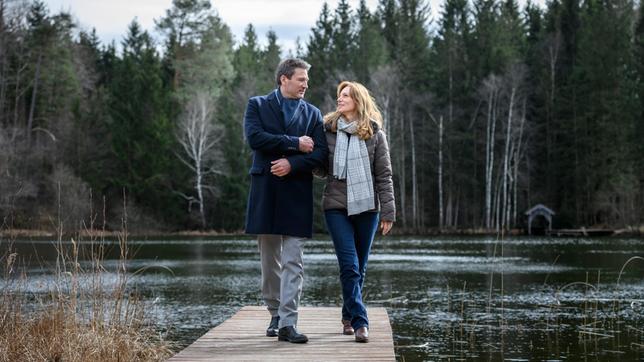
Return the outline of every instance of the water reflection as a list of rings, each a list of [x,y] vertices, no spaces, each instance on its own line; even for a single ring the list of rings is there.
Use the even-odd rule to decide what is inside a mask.
[[[376,240],[365,284],[367,304],[385,306],[391,317],[397,357],[406,361],[450,359],[533,360],[537,359],[574,360],[582,358],[636,360],[644,356],[644,262],[636,261],[628,265],[617,286],[618,273],[630,256],[644,256],[644,242],[636,239],[612,239],[482,238],[392,238]],[[259,293],[259,266],[256,242],[247,238],[201,239],[131,241],[131,247],[137,252],[128,266],[130,271],[142,270],[131,277],[132,285],[145,296],[148,311],[160,329],[180,345],[186,345],[229,317],[244,305],[261,305]],[[337,265],[330,240],[320,237],[305,244],[305,282],[302,303],[306,305],[338,306],[341,301],[337,272]],[[50,241],[42,241],[22,242],[15,246],[27,264],[29,282],[26,286],[28,293],[46,293],[53,285],[49,276],[55,253]],[[104,284],[115,283],[114,270],[118,267],[116,243],[108,245]]]

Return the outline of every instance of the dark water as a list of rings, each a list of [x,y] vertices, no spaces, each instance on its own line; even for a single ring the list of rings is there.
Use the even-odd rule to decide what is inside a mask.
[[[636,239],[605,239],[497,238],[405,237],[376,240],[369,265],[365,285],[365,299],[370,306],[385,306],[391,316],[397,360],[412,361],[456,360],[570,360],[635,361],[644,359],[644,260],[635,258],[625,267],[618,284],[619,271],[629,259],[636,256],[644,257],[644,241]],[[244,305],[259,305],[259,266],[256,241],[245,238],[131,241],[129,246],[137,252],[128,269],[149,268],[132,277],[132,284],[146,297],[147,310],[167,337],[185,346],[232,315]],[[331,243],[323,236],[305,244],[305,281],[302,305],[339,306],[341,301],[336,262]],[[46,293],[47,272],[37,265],[48,264],[55,254],[51,242],[20,242],[16,246],[23,259],[30,263],[28,292]],[[108,270],[113,270],[118,262],[109,257],[105,263]]]

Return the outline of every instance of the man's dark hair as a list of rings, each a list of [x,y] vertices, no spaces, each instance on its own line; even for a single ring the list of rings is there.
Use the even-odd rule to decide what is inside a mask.
[[[310,69],[311,65],[303,60],[296,58],[290,58],[282,61],[278,66],[275,73],[276,79],[276,83],[278,87],[281,85],[280,79],[283,74],[289,79],[294,75],[295,69],[300,68],[304,69],[308,71]]]

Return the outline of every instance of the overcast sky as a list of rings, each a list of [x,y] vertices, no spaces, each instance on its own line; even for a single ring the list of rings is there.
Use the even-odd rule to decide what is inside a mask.
[[[225,23],[230,27],[237,43],[242,39],[245,27],[250,23],[254,24],[260,40],[265,43],[265,34],[270,29],[274,29],[285,56],[288,50],[294,48],[295,39],[299,36],[304,47],[307,43],[311,28],[315,25],[324,1],[320,0],[213,0],[211,2]],[[105,44],[114,40],[119,44],[126,32],[128,24],[136,17],[145,29],[158,36],[154,29],[154,20],[164,16],[165,10],[171,8],[172,0],[44,0],[51,12],[70,11],[84,29],[90,30],[94,26],[100,38]],[[431,0],[432,13],[437,13],[440,9],[441,0]],[[367,5],[372,11],[376,9],[378,0],[366,0]],[[357,9],[360,0],[349,0],[352,9]],[[328,2],[332,10],[337,6],[337,0],[329,0]]]

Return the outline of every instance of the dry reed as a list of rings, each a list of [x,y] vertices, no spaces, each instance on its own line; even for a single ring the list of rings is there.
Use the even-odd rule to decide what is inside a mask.
[[[0,241],[5,253],[0,256],[0,263],[4,268],[0,282],[0,362],[31,361],[63,361],[67,362],[104,361],[164,361],[173,354],[170,345],[155,330],[149,316],[145,314],[145,303],[139,298],[129,279],[133,274],[127,270],[127,262],[130,257],[127,239],[127,225],[125,221],[118,239],[119,260],[117,269],[109,271],[105,268],[104,257],[109,244],[102,240],[93,239],[83,242],[72,239],[70,243],[62,243],[62,223],[58,229],[58,241],[54,243],[56,254],[55,266],[49,267],[51,284],[47,286],[48,293],[29,292],[28,287],[34,277],[19,266],[20,255],[16,252],[13,241]]]

